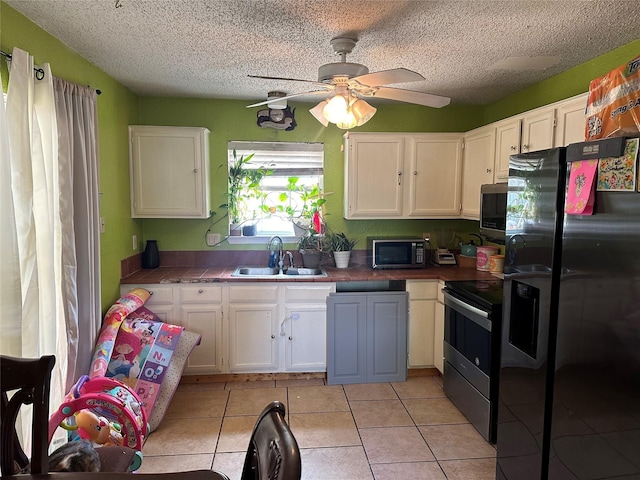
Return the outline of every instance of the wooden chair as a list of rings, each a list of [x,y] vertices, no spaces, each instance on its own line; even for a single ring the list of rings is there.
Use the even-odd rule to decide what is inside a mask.
[[[56,359],[52,356],[44,356],[38,359],[23,359],[0,356],[0,382],[2,397],[0,416],[0,468],[2,472],[2,479],[8,478],[29,466],[29,459],[22,449],[16,432],[15,425],[18,413],[22,405],[33,404],[31,432],[32,440],[30,474],[20,475],[14,478],[27,479],[88,480],[116,480],[138,478],[142,480],[229,480],[227,476],[221,473],[208,470],[158,474],[139,474],[131,478],[130,473],[114,472],[58,472],[48,475],[48,428],[50,383],[51,373]],[[120,449],[118,447],[101,447],[98,451],[108,448]],[[7,392],[14,392],[11,397]]]
[[[301,461],[299,448],[297,442],[285,420],[285,407],[280,401],[274,401],[266,407],[260,415],[253,430],[245,459],[241,480],[299,480],[301,476]]]

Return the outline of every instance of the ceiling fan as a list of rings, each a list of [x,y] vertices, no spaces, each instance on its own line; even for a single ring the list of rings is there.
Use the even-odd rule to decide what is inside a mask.
[[[318,81],[255,75],[248,75],[253,78],[311,83],[321,89],[287,95],[278,100],[284,100],[301,96],[320,95],[330,95],[309,111],[326,127],[330,121],[340,128],[346,129],[365,124],[375,113],[377,109],[366,102],[364,98],[381,98],[439,108],[450,104],[450,98],[436,95],[390,87],[385,85],[426,80],[419,73],[403,68],[399,68],[370,73],[367,67],[360,64],[347,62],[346,57],[357,43],[357,39],[348,37],[337,37],[329,41],[335,53],[340,56],[340,62],[322,65],[318,70]],[[267,104],[269,100],[246,106],[250,108]]]

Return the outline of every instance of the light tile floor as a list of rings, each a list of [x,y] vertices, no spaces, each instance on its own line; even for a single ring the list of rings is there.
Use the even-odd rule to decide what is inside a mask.
[[[140,472],[164,472],[208,468],[224,472],[233,480],[239,480],[250,435],[258,415],[267,404],[277,399],[285,404],[289,423],[301,450],[303,480],[392,480],[401,479],[424,480],[495,480],[495,448],[484,440],[469,422],[444,395],[439,377],[411,377],[407,382],[328,386],[320,379],[180,385],[159,428],[150,435],[143,449],[144,460]]]

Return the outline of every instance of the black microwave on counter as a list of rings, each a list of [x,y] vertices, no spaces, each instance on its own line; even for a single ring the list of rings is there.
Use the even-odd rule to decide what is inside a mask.
[[[393,237],[367,237],[368,250],[367,255],[369,262],[369,266],[375,269],[390,269],[421,268],[425,268],[425,240],[421,238]]]
[[[508,187],[508,183],[498,183],[481,185],[480,197],[480,207],[479,230],[481,235],[496,243],[504,244],[505,240],[506,222],[507,195]]]

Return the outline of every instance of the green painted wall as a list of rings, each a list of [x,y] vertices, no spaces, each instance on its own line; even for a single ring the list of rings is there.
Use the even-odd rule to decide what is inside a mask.
[[[495,102],[485,107],[483,124],[489,123],[551,103],[583,93],[588,91],[590,81],[633,59],[640,54],[640,39],[628,44],[571,69]]]
[[[6,4],[0,1],[0,49],[10,54],[14,47],[19,47],[33,55],[36,63],[50,63],[54,75],[79,84],[89,85],[102,91],[98,99],[99,154],[100,158],[100,214],[105,220],[106,229],[100,240],[102,306],[104,310],[119,297],[120,260],[133,254],[131,238],[135,234],[142,238],[142,222],[130,218],[128,159],[128,125],[138,122],[138,100],[137,96]],[[8,78],[6,62],[0,59],[4,92]]]
[[[236,100],[184,99],[157,97],[140,98],[140,119],[143,124],[205,127],[210,130],[210,155],[212,207],[218,213],[210,220],[174,220],[144,219],[144,239],[157,239],[161,250],[196,250],[207,249],[203,236],[212,222],[216,223],[211,231],[226,235],[225,209],[215,208],[225,202],[226,181],[227,142],[232,140],[319,142],[325,144],[325,192],[333,192],[327,196],[326,211],[326,221],[334,231],[342,231],[361,240],[363,247],[365,235],[417,234],[434,229],[439,225],[450,224],[453,229],[466,232],[475,227],[472,221],[448,221],[390,220],[382,221],[344,220],[342,216],[343,204],[343,154],[341,150],[344,131],[330,124],[328,128],[323,127],[308,111],[314,104],[292,104],[298,126],[292,131],[286,131],[260,128],[256,123],[257,108],[245,108],[249,102]],[[385,104],[366,125],[353,131],[443,132],[466,131],[477,126],[483,109],[476,106],[449,106],[442,109],[433,109],[412,105]],[[240,249],[263,248],[263,246],[231,246],[224,244],[219,248]]]
[[[204,126],[211,130],[211,169],[212,207],[216,207],[224,201],[225,178],[219,166],[226,162],[226,141],[231,140],[316,141],[325,143],[326,191],[335,193],[327,198],[327,220],[332,228],[362,238],[368,234],[414,234],[446,227],[459,232],[474,232],[478,223],[464,220],[422,221],[347,221],[342,218],[343,181],[341,144],[343,132],[334,126],[324,128],[306,111],[313,105],[295,104],[298,127],[291,132],[259,128],[256,124],[256,109],[245,109],[245,101],[144,97],[140,98],[7,5],[0,1],[0,48],[9,54],[15,45],[35,56],[36,63],[50,62],[54,75],[102,90],[98,100],[100,168],[101,213],[106,223],[106,232],[101,236],[102,304],[104,309],[119,297],[120,260],[140,251],[144,239],[157,238],[162,249],[205,250],[204,234],[211,222],[221,221],[212,230],[222,234],[225,230],[222,212],[210,220],[135,220],[130,218],[127,125],[142,124]],[[484,124],[586,91],[590,80],[623,63],[640,52],[640,39],[557,76],[487,106],[451,106],[436,110],[413,105],[383,104],[373,119],[357,131],[443,132],[450,131],[463,132]],[[5,62],[0,60],[4,91],[8,76]],[[131,248],[132,235],[138,235],[139,243],[136,249]]]

